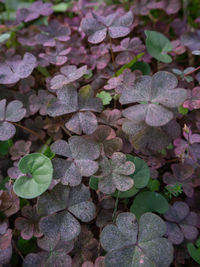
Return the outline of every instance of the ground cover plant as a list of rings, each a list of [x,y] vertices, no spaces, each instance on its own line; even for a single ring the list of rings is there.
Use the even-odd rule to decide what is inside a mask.
[[[200,4],[198,0],[96,0],[46,1],[0,0],[0,266],[45,267],[137,267],[200,266],[200,84]]]

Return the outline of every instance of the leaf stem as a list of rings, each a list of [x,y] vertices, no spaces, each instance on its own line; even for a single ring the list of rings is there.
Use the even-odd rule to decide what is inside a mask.
[[[63,126],[61,126],[62,130],[68,135],[71,137],[73,135]]]
[[[114,69],[114,72],[116,70],[115,59],[114,60],[114,55],[112,47],[112,40],[110,36],[109,35],[110,48],[111,56]]]
[[[12,123],[14,125],[23,129],[26,131],[27,131],[32,134],[36,136],[45,144],[45,142],[43,138],[36,132],[24,126],[23,126],[20,124],[13,122],[9,122]]]
[[[116,199],[115,203],[115,207],[113,212],[112,217],[113,222],[115,222],[116,218],[116,214],[118,206],[119,198],[120,191],[118,190]]]
[[[191,71],[184,74],[184,78],[185,77],[195,72],[200,69],[200,66],[198,66],[198,67]]]

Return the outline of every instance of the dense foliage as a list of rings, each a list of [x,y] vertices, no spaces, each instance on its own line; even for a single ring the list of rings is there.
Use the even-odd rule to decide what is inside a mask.
[[[200,266],[200,189],[200,74],[199,70],[200,42],[200,3],[195,0],[106,0],[40,1],[0,0],[0,221],[0,266],[49,267],[136,267]]]

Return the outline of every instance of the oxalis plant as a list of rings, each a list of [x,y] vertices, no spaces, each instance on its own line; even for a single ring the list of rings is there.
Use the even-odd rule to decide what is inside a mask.
[[[46,267],[141,267],[198,266],[200,262],[200,212],[199,208],[200,194],[200,97],[200,71],[199,61],[200,49],[199,12],[200,6],[198,1],[163,0],[105,1],[74,0],[68,1],[31,1],[0,1],[0,188],[0,266]]]

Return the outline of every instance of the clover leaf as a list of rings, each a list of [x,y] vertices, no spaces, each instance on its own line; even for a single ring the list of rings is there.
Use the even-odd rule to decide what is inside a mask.
[[[97,121],[95,114],[91,112],[98,112],[98,113],[102,111],[102,102],[98,97],[94,97],[94,92],[91,86],[84,86],[86,87],[82,87],[79,91],[78,98],[78,102],[77,113],[76,113],[65,123],[65,127],[71,131],[77,134],[81,134],[82,132],[88,135],[92,134],[96,129],[98,124]]]
[[[88,177],[94,174],[98,169],[98,163],[94,161],[100,156],[100,148],[98,144],[92,140],[88,140],[82,137],[78,136],[73,136],[68,139],[68,142],[62,140],[58,140],[51,145],[51,149],[55,154],[69,158],[66,160],[59,158],[53,159],[54,173],[54,179],[61,179],[61,182],[66,185],[75,186],[80,184],[83,176]]]
[[[5,141],[11,138],[15,135],[16,130],[14,124],[13,126],[12,122],[17,122],[21,120],[25,115],[26,113],[26,109],[22,108],[23,105],[21,101],[16,100],[12,101],[6,106],[6,99],[2,99],[0,102],[0,141]]]
[[[171,108],[177,108],[183,103],[187,96],[187,90],[180,88],[175,88],[178,82],[176,77],[172,74],[168,72],[164,71],[160,71],[151,76],[144,75],[136,79],[134,85],[129,87],[127,90],[122,91],[120,98],[120,103],[123,104],[135,103],[137,102],[141,104],[134,105],[127,108],[123,111],[123,116],[132,121],[140,122],[141,121],[145,121],[148,125],[156,127],[165,125],[171,120],[173,119],[174,115]]]
[[[15,193],[19,196],[23,198],[31,199],[36,197],[40,195],[47,190],[51,182],[53,173],[53,167],[51,162],[49,158],[48,158],[42,154],[38,153],[33,153],[23,157],[20,161],[18,166],[20,171],[25,175],[20,177],[15,181],[13,189]]]
[[[71,240],[78,236],[80,232],[81,227],[78,218],[83,222],[88,222],[92,220],[95,216],[96,211],[95,206],[90,200],[90,191],[86,186],[82,184],[78,186],[72,188],[63,185],[59,183],[49,192],[45,192],[42,196],[39,197],[37,205],[38,214],[44,217],[40,221],[39,225],[40,231],[44,234],[44,238],[48,240],[60,240],[66,242]]]
[[[128,198],[134,196],[140,189],[145,187],[148,184],[150,176],[150,171],[148,166],[146,162],[142,159],[138,157],[134,157],[131,155],[127,154],[126,156],[127,160],[128,160],[134,163],[135,167],[135,172],[129,176],[133,179],[134,183],[132,187],[128,190],[124,192],[118,192],[117,190],[113,196],[116,197],[118,196],[120,198]]]
[[[197,226],[199,229],[199,222],[200,216],[196,213],[195,212],[191,212],[188,206],[185,202],[181,201],[177,201],[170,205],[168,210],[164,215],[164,217],[166,221],[167,230],[166,235],[171,242],[176,245],[181,244],[184,240],[185,239],[191,241],[195,240],[197,237],[199,232],[198,231]]]
[[[79,79],[84,75],[87,73],[87,67],[86,65],[79,68],[78,68],[74,65],[68,65],[60,68],[60,74],[58,74],[51,79],[50,84],[52,90],[60,89],[65,85],[69,84]]]
[[[23,59],[18,59],[8,60],[1,64],[0,69],[0,84],[13,84],[17,82],[21,79],[27,78],[32,72],[33,70],[37,65],[36,57],[30,53],[25,53]]]
[[[134,199],[133,203],[131,206],[130,211],[135,214],[136,218],[140,218],[143,213],[148,212],[157,212],[162,214],[168,211],[168,203],[167,201],[161,194],[153,192],[140,192]]]
[[[101,233],[100,237],[100,241],[103,248],[108,252],[105,257],[105,267],[124,267],[139,266],[143,265],[148,267],[153,266],[157,267],[161,266],[166,267],[170,266],[173,258],[173,248],[171,244],[167,239],[162,237],[166,231],[166,226],[164,221],[158,216],[152,213],[147,213],[143,214],[138,222],[133,214],[127,212],[119,214],[116,220],[116,224],[110,224],[105,227]]]
[[[81,22],[81,27],[84,32],[88,37],[88,41],[93,44],[96,44],[101,42],[106,38],[107,32],[111,38],[116,38],[123,37],[129,34],[131,30],[130,27],[132,25],[133,19],[133,15],[131,11],[130,11],[125,14],[121,16],[118,12],[116,12],[105,17],[92,13],[92,17],[86,18],[84,18]]]
[[[99,180],[98,187],[100,191],[106,194],[110,194],[114,193],[116,189],[117,189],[121,191],[127,191],[133,186],[134,182],[129,175],[134,173],[135,169],[135,165],[131,161],[127,161],[126,159],[126,155],[120,152],[115,152],[111,157],[110,161],[104,155],[99,161],[100,170],[93,176],[95,177],[99,177]]]
[[[153,57],[160,61],[165,63],[169,63],[172,62],[172,58],[167,54],[167,52],[172,51],[173,47],[171,43],[167,37],[160,33],[155,31],[145,30],[145,33],[147,37],[146,40],[146,45],[148,53]]]

